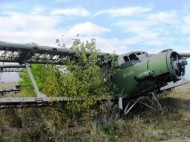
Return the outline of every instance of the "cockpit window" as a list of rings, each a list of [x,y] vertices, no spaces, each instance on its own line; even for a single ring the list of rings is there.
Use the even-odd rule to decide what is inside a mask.
[[[135,54],[140,55],[142,54],[139,52]]]
[[[148,53],[147,52],[143,52],[143,55],[144,53],[147,57],[148,55]]]
[[[134,54],[130,54],[129,57],[130,60],[139,60],[137,56],[133,53]]]
[[[123,58],[125,62],[129,61],[129,60],[128,56],[124,56]]]

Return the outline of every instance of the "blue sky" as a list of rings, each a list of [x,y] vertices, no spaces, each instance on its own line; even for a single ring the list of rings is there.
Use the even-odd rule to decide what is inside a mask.
[[[73,37],[74,38],[79,33],[82,40],[87,40],[94,37],[96,40],[97,48],[104,52],[108,52],[110,53],[114,51],[119,54],[131,51],[138,50],[148,51],[150,53],[156,53],[167,48],[171,48],[179,52],[190,52],[190,0],[184,0],[177,1],[167,0],[168,1],[160,0],[92,0],[94,1],[87,0],[19,0],[0,0],[0,41],[14,42],[19,43],[25,43],[34,42],[40,45],[47,45],[56,46],[55,40],[64,36],[64,40],[69,48]]]

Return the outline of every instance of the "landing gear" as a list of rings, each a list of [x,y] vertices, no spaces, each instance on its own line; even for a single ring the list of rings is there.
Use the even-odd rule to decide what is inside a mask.
[[[157,109],[161,111],[163,110],[163,109],[158,99],[158,97],[157,99],[154,93],[152,93],[148,96],[146,96],[133,99],[127,100],[126,99],[127,103],[125,107],[124,109],[123,107],[123,98],[121,97],[119,97],[118,102],[118,108],[123,111],[124,115],[127,115],[134,107],[137,103],[143,104],[145,106],[151,109]],[[143,99],[144,98],[146,99]]]
[[[124,115],[127,115],[133,107],[137,104],[138,100],[134,101],[131,105],[130,107],[130,105],[131,101],[128,102],[124,110]]]
[[[142,101],[140,101],[138,102],[149,108],[153,109],[157,109],[161,111],[162,111],[163,108],[162,107],[158,99],[158,97],[157,99],[155,95],[153,92],[147,97],[146,95],[145,99],[146,97],[146,101],[147,99],[149,103],[150,101],[151,105],[149,105],[149,104]]]

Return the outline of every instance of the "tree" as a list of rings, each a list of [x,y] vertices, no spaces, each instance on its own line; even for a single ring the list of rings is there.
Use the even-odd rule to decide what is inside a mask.
[[[97,61],[100,60],[99,51],[96,49],[95,40],[91,38],[91,41],[82,42],[79,38],[78,35],[73,41],[71,49],[77,52],[73,58],[66,57],[66,63],[64,66],[40,65],[36,65],[32,66],[32,70],[35,79],[39,87],[40,91],[49,96],[66,96],[72,98],[80,97],[84,99],[84,101],[72,101],[72,103],[68,104],[68,109],[72,113],[76,111],[80,112],[86,110],[92,106],[98,101],[99,97],[104,97],[108,95],[113,95],[113,85],[109,79],[109,75],[112,70],[100,66]],[[31,88],[33,88],[29,82],[29,78],[25,71],[21,76],[22,80],[21,81],[21,85],[23,90],[23,94],[28,96],[29,93],[34,92]],[[62,48],[64,48],[65,44],[60,42],[60,40],[56,40],[57,44]]]

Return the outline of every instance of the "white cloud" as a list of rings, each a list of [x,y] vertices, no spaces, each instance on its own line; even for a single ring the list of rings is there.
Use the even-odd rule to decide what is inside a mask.
[[[60,23],[60,17],[58,16],[46,15],[42,15],[41,10],[35,10],[40,12],[37,15],[36,12],[28,14],[15,12],[8,12],[3,14],[7,16],[1,16],[0,21],[0,28],[1,26],[0,33],[1,33],[0,38],[2,41],[13,42],[25,43],[34,42],[40,45],[56,46],[54,43],[56,39],[61,37],[61,35],[65,35],[64,36],[65,43],[69,46],[67,46],[68,48],[71,44],[71,39],[80,33],[80,38],[84,40],[84,41],[91,38],[96,38],[97,46],[103,52],[107,52],[111,53],[115,50],[118,54],[123,53],[130,51],[129,50],[128,46],[132,46],[139,43],[143,42],[144,38],[149,39],[154,39],[157,35],[148,31],[147,31],[148,23],[135,21],[131,22],[121,22],[120,25],[125,29],[131,32],[135,32],[138,36],[127,38],[129,39],[109,38],[102,37],[103,34],[111,32],[111,29],[98,25],[88,21],[83,23],[79,23],[72,26],[68,28],[64,27],[57,29],[57,27]]]
[[[161,48],[162,45],[172,45],[175,37],[174,34],[174,33],[178,33],[180,32],[176,29],[180,29],[181,28],[181,24],[179,23],[178,16],[176,12],[170,12],[160,12],[152,14],[153,13],[145,13],[147,14],[139,18],[136,17],[135,20],[128,20],[122,21],[117,24],[122,30],[123,31],[130,35],[129,39],[127,44],[131,44],[131,46],[138,44],[142,46],[158,46],[155,48]]]
[[[190,15],[186,15],[188,16],[185,16],[183,20],[182,31],[183,34],[190,34]]]
[[[110,32],[111,30],[105,27],[94,24],[90,22],[83,22],[85,23],[80,23],[75,25],[67,31],[68,34],[73,35],[78,35],[76,34],[85,35],[91,36],[96,35],[100,35],[104,33]]]
[[[136,36],[134,37],[130,37],[122,41],[126,44],[125,45],[133,46],[131,45],[137,44],[143,41],[143,39],[142,38],[138,36],[139,37]]]
[[[34,8],[30,13],[33,14],[37,14],[35,15],[40,14],[45,11],[45,9],[41,7],[37,6],[35,7]]]
[[[43,30],[46,29],[50,29],[50,30],[56,26],[59,20],[59,17],[53,16],[48,16],[36,14],[28,14],[16,12],[8,12],[7,11],[6,16],[1,16],[0,21],[0,26],[2,31],[3,29],[10,30],[21,30],[25,31],[39,29]]]
[[[157,33],[153,31],[151,31],[151,29],[152,23],[148,22],[149,21],[139,20],[132,20],[130,21],[120,22],[119,21],[118,26],[122,27],[122,28],[125,32],[134,33],[135,35],[135,37],[139,37],[150,40],[151,39],[156,39],[158,37],[158,33]]]
[[[123,54],[131,51],[140,50],[145,51],[151,53],[156,53],[160,52],[160,51],[165,49],[165,47],[161,48],[163,49],[153,48],[149,48],[149,49],[141,47],[137,48],[134,48],[134,45],[141,45],[141,42],[145,40],[141,37],[135,37],[123,39],[115,38],[105,38],[98,36],[95,37],[96,41],[96,44],[99,49],[103,52],[107,53],[111,53],[116,52],[116,54]],[[158,41],[151,41],[154,42],[149,44],[151,45],[160,45],[160,42]],[[147,46],[149,41],[147,39]]]
[[[128,48],[125,44],[122,39],[116,38],[105,38],[98,36],[96,38],[95,36],[97,48],[101,50],[103,52],[107,53],[111,53],[116,52],[116,54],[121,54],[126,53]]]
[[[157,13],[148,15],[148,18],[146,18],[150,21],[158,22],[167,23],[174,24],[176,20],[176,13],[172,12],[159,12]]]
[[[55,46],[54,42],[56,38],[60,38],[63,34],[67,45],[70,45],[72,37],[73,39],[78,33],[82,39],[96,38],[97,43],[97,47],[104,52],[110,52],[115,51],[118,53],[123,53],[132,50],[132,48],[139,46],[139,50],[147,46],[147,48],[151,46],[159,50],[158,48],[162,48],[161,45],[173,47],[173,43],[170,41],[174,41],[175,37],[171,40],[166,37],[165,39],[160,37],[167,32],[169,37],[171,35],[170,31],[166,31],[162,26],[162,22],[166,22],[163,19],[170,19],[171,21],[178,17],[175,13],[162,12],[151,14],[153,13],[147,13],[151,9],[144,8],[144,13],[147,11],[145,15],[140,17],[132,17],[136,20],[127,19],[118,23],[118,30],[122,35],[126,34],[126,38],[122,37],[121,39],[117,37],[117,35],[106,37],[106,33],[112,33],[112,29],[102,26],[100,21],[97,25],[90,21],[78,23],[79,24],[74,23],[69,27],[64,26],[60,26],[62,18],[62,16],[58,14],[53,15],[47,12],[45,16],[44,9],[40,7],[35,7],[32,11],[28,13],[14,12],[8,12],[4,11],[3,16],[0,16],[0,40],[10,42],[18,42],[23,43],[34,42],[40,45],[44,45]],[[188,32],[190,25],[190,16],[186,16],[184,19],[184,32]],[[115,13],[125,16],[126,12],[130,15],[132,13],[124,10],[119,12],[118,8]],[[133,7],[129,10],[133,11],[137,10],[133,14],[138,13],[143,8],[139,7]],[[174,26],[181,28],[181,26],[176,22]],[[113,24],[115,24],[114,20],[118,17],[113,17]],[[113,14],[111,10],[107,10]],[[77,9],[76,7],[72,9]],[[160,23],[156,21],[160,21]]]
[[[29,13],[11,12],[4,12],[3,15],[5,16],[0,16],[0,37],[1,41],[12,42],[21,43],[25,43],[34,42],[40,45],[43,45],[56,46],[55,41],[56,39],[61,37],[61,35],[64,35],[66,44],[70,44],[71,43],[71,39],[75,37],[78,33],[79,34],[83,37],[92,37],[106,33],[111,31],[111,30],[105,27],[98,25],[95,24],[91,22],[87,22],[76,24],[68,28],[64,27],[57,29],[57,27],[60,23],[61,17],[57,16],[38,14],[36,14],[36,12],[28,14]],[[41,10],[37,10],[37,11],[41,12]]]
[[[47,44],[54,42],[57,37],[58,37],[59,33],[56,29],[57,24],[58,26],[59,21],[59,17],[53,16],[46,16],[38,14],[33,14],[14,12],[8,12],[3,14],[6,16],[1,16],[0,21],[0,39],[5,41],[12,42],[22,42],[20,43],[33,42]],[[54,40],[51,39],[55,38],[54,39]]]
[[[145,13],[151,11],[151,8],[135,7],[125,7],[127,8],[112,9],[104,10],[100,11],[95,14],[96,16],[99,15],[105,14],[109,14],[114,17],[119,16],[133,16],[133,15]]]
[[[77,8],[63,9],[56,9],[51,11],[50,13],[53,15],[59,15],[74,16],[89,16],[90,14],[91,13],[87,10],[83,8],[79,7]]]

